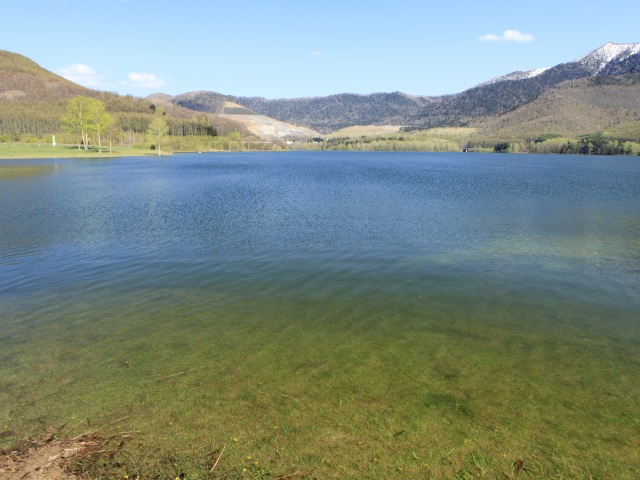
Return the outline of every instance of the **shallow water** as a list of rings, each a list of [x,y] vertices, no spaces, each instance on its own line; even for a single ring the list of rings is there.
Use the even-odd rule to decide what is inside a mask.
[[[259,417],[266,410],[272,422],[290,415],[274,407],[255,405],[263,384],[302,396],[301,386],[310,382],[315,415],[335,396],[364,395],[360,408],[375,400],[390,418],[403,418],[399,407],[411,409],[410,385],[423,408],[458,398],[479,417],[523,415],[532,433],[540,419],[529,413],[545,403],[540,397],[525,399],[520,387],[504,387],[516,379],[562,404],[590,394],[597,409],[593,385],[618,399],[612,415],[637,415],[640,410],[629,375],[640,363],[640,163],[636,158],[446,154],[291,152],[183,155],[162,158],[129,158],[105,161],[79,160],[31,161],[35,165],[56,165],[44,175],[0,179],[0,419],[11,429],[35,430],[79,416],[108,420],[136,410],[139,428],[153,430],[151,420],[140,421],[141,411],[162,407],[195,430],[202,418],[201,403],[216,402],[233,416],[239,398],[247,400],[246,415]],[[186,371],[195,381],[183,394],[171,388],[148,397],[149,381]],[[228,378],[215,380],[220,398],[203,398],[211,370]],[[237,417],[227,422],[229,433],[248,427]],[[604,421],[598,428],[619,428],[619,421]],[[504,397],[505,406],[489,405],[496,395]],[[112,400],[121,391],[129,392],[120,403]],[[575,408],[586,419],[588,408]]]

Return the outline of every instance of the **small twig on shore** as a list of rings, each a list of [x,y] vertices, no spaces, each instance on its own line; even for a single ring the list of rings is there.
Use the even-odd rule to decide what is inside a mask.
[[[67,430],[67,435],[71,434],[74,431],[84,422],[82,421],[78,421],[70,426]]]
[[[139,431],[131,431],[129,432],[121,432],[114,434],[111,435],[105,438],[109,440],[110,439],[118,437],[122,439],[129,438],[133,436],[133,434],[137,434],[141,432]]]
[[[96,431],[99,431],[106,428],[111,426],[124,420],[130,417],[130,415],[127,415],[127,416],[117,419],[106,425],[97,429]]]
[[[203,366],[188,369],[188,370],[176,373],[162,377],[156,379],[159,381],[173,377],[181,375],[200,369],[205,368],[204,364]]]
[[[99,438],[106,443],[107,441],[117,437],[123,438],[129,438],[135,434],[139,433],[139,431],[135,431],[121,432],[117,433],[107,436],[98,435],[94,430],[90,432],[86,432],[76,436],[70,439],[72,441],[78,441],[84,439],[90,439],[94,440],[97,438]]]
[[[295,398],[291,396],[284,394],[280,394],[278,395],[284,398],[288,399],[294,402],[299,406],[300,406],[300,402]]]
[[[304,473],[298,470],[296,472],[278,477],[274,480],[283,480],[296,476],[301,475]]]
[[[97,435],[100,431],[105,429],[130,417],[128,414],[127,416],[120,418],[109,423],[103,426],[97,428],[93,430],[82,433],[72,438],[71,440],[77,440],[83,437],[89,436],[93,436]],[[121,434],[116,434],[106,438],[112,438]],[[126,431],[122,433],[127,433]],[[138,432],[133,432],[136,433]]]
[[[163,377],[161,377],[157,379],[158,381],[162,380],[176,376],[181,375],[187,372],[184,371],[182,372],[180,372]]]
[[[210,468],[210,473],[212,473],[217,466],[220,459],[226,447],[226,446],[227,445],[223,446],[216,459],[211,469]]]

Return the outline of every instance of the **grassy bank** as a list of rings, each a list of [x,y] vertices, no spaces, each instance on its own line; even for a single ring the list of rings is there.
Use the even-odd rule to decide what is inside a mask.
[[[155,150],[148,149],[117,147],[113,148],[109,153],[109,147],[104,147],[101,154],[96,147],[92,147],[87,150],[77,148],[77,146],[63,145],[58,145],[54,147],[50,144],[24,143],[0,143],[0,159],[57,158],[77,158],[81,157],[98,158],[128,156],[137,156],[158,155]]]

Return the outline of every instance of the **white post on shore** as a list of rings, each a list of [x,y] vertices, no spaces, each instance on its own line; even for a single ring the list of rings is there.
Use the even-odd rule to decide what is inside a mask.
[[[56,145],[55,135],[52,135],[52,146],[55,147]]]

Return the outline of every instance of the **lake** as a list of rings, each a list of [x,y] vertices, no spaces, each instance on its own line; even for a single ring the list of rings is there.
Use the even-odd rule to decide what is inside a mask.
[[[218,471],[232,478],[274,478],[294,472],[320,478],[487,477],[512,474],[519,459],[530,478],[560,477],[633,478],[640,474],[640,176],[640,162],[637,158],[478,154],[318,152],[248,153],[180,154],[164,158],[80,159],[0,161],[0,165],[32,165],[38,174],[0,177],[0,433],[0,449],[28,433],[36,435],[64,424],[75,434],[100,426],[138,432],[124,459],[105,467],[107,474],[169,474],[190,478],[207,478],[213,452],[227,447]]]

